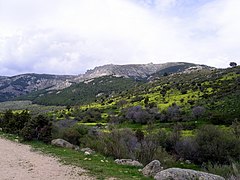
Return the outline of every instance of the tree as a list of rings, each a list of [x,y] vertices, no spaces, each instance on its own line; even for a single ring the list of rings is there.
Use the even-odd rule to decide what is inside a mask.
[[[192,111],[193,116],[198,119],[200,116],[204,115],[205,111],[206,111],[204,107],[200,106],[197,106],[193,108]]]
[[[230,62],[229,66],[230,65],[232,67],[236,67],[237,65],[237,63],[235,62]]]
[[[153,120],[153,116],[146,110],[144,109],[140,106],[133,106],[135,107],[130,107],[127,111],[125,115],[127,119],[134,123],[137,123],[146,124],[152,121]]]

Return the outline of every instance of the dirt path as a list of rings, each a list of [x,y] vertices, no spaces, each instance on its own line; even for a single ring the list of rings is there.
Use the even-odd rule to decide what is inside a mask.
[[[31,179],[38,180],[89,180],[94,179],[86,175],[86,171],[78,167],[69,166],[65,165],[61,165],[56,158],[51,157],[40,153],[31,151],[31,147],[30,146],[17,143],[6,140],[0,137],[0,179],[3,180],[33,180]]]

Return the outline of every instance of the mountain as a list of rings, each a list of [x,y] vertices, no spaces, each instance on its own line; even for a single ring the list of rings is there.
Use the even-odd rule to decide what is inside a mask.
[[[47,89],[62,89],[68,87],[73,83],[69,81],[72,79],[72,76],[68,76],[41,74],[21,74],[23,75],[19,75],[10,77],[0,77],[0,101],[5,101],[19,96],[28,94],[28,93],[40,90]]]
[[[81,75],[80,75],[75,79],[87,79],[99,77],[104,76],[109,76],[111,75],[119,77],[123,77],[139,79],[147,78],[153,74],[158,73],[158,74],[171,73],[181,72],[189,68],[194,67],[199,67],[203,68],[210,67],[203,65],[199,65],[191,63],[179,62],[171,62],[173,63],[155,64],[151,63],[147,64],[138,64],[118,65],[110,64],[102,66],[96,67],[92,70],[88,70],[85,74]]]
[[[27,94],[28,95],[18,97],[17,100],[29,100],[36,104],[49,105],[79,105],[91,103],[98,100],[102,101],[107,98],[114,96],[114,95],[132,88],[141,83],[131,78],[118,77],[110,76],[104,76],[96,78],[77,83],[67,88],[60,90],[55,89],[46,91],[47,90],[42,90]]]
[[[0,101],[7,101],[25,95],[30,95],[27,99],[30,97],[36,97],[37,94],[42,96],[56,91],[64,89],[76,84],[81,83],[76,87],[82,88],[84,81],[100,77],[107,76],[121,77],[130,78],[138,80],[144,80],[153,79],[163,75],[164,74],[178,73],[182,72],[186,72],[190,70],[197,70],[210,67],[203,65],[199,65],[190,63],[178,62],[173,63],[155,64],[152,63],[146,64],[113,65],[112,64],[96,67],[92,70],[88,70],[85,74],[81,74],[76,76],[64,75],[33,74],[26,74],[18,75],[10,77],[0,76]],[[30,94],[33,93],[33,95]]]

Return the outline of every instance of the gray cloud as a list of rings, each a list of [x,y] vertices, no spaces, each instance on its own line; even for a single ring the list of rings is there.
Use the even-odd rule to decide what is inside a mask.
[[[112,63],[118,64],[133,63],[162,63],[170,61],[186,61],[210,65],[220,67],[224,67],[228,66],[229,61],[236,61],[239,65],[240,26],[237,22],[240,17],[240,13],[237,8],[240,4],[239,0],[214,0],[202,3],[190,4],[186,7],[186,0],[158,0],[152,1],[140,0],[54,0],[50,1],[44,0],[7,0],[9,1],[0,0],[0,75],[9,75],[28,72],[63,74],[77,74],[85,72],[88,69],[100,65]],[[184,11],[184,17],[180,13]]]

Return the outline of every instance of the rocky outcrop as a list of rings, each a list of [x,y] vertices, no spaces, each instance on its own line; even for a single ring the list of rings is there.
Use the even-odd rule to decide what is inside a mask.
[[[79,150],[79,147],[70,143],[67,141],[63,139],[55,139],[51,141],[51,144],[55,146],[66,148],[70,149]]]
[[[143,168],[142,172],[144,176],[149,176],[153,177],[159,172],[163,170],[162,166],[161,168],[161,164],[158,160],[154,160],[148,164]]]
[[[93,78],[110,75],[126,77],[145,78],[152,74],[170,67],[176,67],[184,65],[195,66],[194,64],[179,62],[171,62],[173,63],[155,64],[151,63],[145,64],[136,64],[118,65],[110,64],[102,66],[97,67],[93,68],[95,69],[89,70],[83,75],[78,77],[81,78],[86,79]]]
[[[142,166],[144,165],[139,162],[135,160],[129,159],[117,159],[116,158],[115,163],[122,165],[137,166],[141,167]]]
[[[171,168],[161,171],[154,176],[154,179],[157,180],[170,180],[168,179],[175,180],[198,180],[196,179],[203,180],[224,180],[224,178],[220,176],[212,174],[199,171],[192,170],[188,169],[172,168]]]

